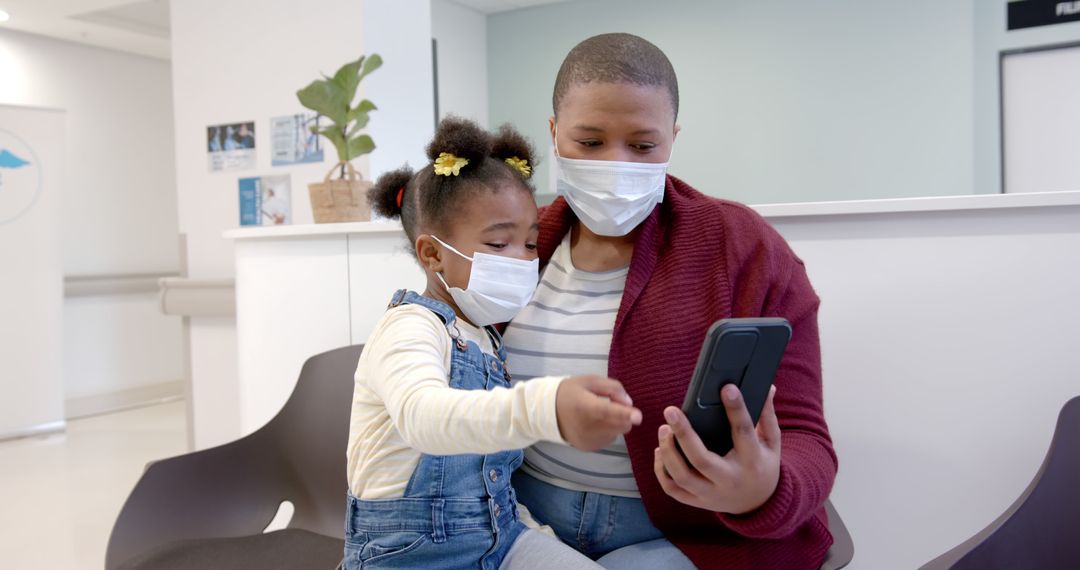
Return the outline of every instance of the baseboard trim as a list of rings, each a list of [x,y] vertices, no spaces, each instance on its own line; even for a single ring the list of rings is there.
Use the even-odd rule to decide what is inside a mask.
[[[66,427],[66,422],[62,420],[61,421],[49,422],[14,431],[0,434],[0,441],[4,441],[32,437],[42,436],[65,431]]]
[[[178,380],[129,389],[90,396],[67,399],[65,403],[66,418],[70,420],[109,413],[182,399],[184,394],[184,384],[182,380]]]

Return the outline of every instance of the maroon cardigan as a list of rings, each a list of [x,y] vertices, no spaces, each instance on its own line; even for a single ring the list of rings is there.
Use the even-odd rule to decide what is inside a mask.
[[[819,302],[801,263],[780,235],[751,209],[740,204],[707,197],[676,178],[669,176],[663,201],[642,224],[636,242],[621,304],[616,318],[609,357],[609,375],[621,381],[644,415],[643,423],[625,436],[636,481],[651,521],[700,568],[818,568],[832,542],[823,505],[829,495],[837,469],[837,461],[824,417],[817,317]],[[789,320],[794,332],[776,379],[775,408],[783,434],[779,483],[772,497],[759,510],[738,516],[710,512],[681,504],[664,493],[653,472],[653,454],[664,407],[681,405],[708,327],[722,317],[782,316]],[[576,219],[565,200],[561,198],[541,210],[539,248],[541,263],[545,265]]]

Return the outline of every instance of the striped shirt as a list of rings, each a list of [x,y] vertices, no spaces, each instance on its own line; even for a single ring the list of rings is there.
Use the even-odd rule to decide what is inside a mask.
[[[516,381],[549,376],[566,376],[588,374],[607,375],[609,354],[614,323],[625,285],[628,268],[604,272],[586,272],[575,268],[571,261],[570,233],[568,233],[544,270],[534,298],[509,325],[503,338],[508,354],[508,367]],[[526,449],[523,469],[532,476],[559,487],[626,497],[640,497],[624,441],[621,435],[610,447],[596,452],[584,452],[563,444],[541,441]]]

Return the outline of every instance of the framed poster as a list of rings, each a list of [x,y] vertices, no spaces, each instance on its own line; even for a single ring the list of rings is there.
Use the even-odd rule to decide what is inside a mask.
[[[245,122],[232,124],[213,125],[207,127],[207,139],[208,167],[211,172],[253,169],[256,164],[255,122]]]
[[[271,140],[272,166],[283,166],[306,163],[321,163],[324,159],[321,136],[312,130],[319,127],[319,117],[315,114],[297,114],[272,118],[270,123],[271,133]]]
[[[240,222],[240,226],[265,225],[283,225],[291,223],[291,183],[289,175],[275,175],[269,176],[242,178],[238,181]]]

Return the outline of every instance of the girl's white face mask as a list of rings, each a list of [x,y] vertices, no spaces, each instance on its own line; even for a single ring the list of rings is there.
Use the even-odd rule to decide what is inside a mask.
[[[594,233],[605,236],[624,236],[628,234],[650,215],[656,204],[662,202],[666,183],[666,173],[669,163],[649,163],[571,159],[560,157],[557,146],[557,125],[555,131],[556,147],[556,192],[565,198],[577,217]]]
[[[450,287],[440,272],[436,274],[457,305],[471,322],[478,326],[483,326],[510,321],[531,301],[539,280],[539,259],[527,261],[509,257],[477,252],[470,258],[432,234],[433,239],[454,253],[472,262],[468,288]]]

